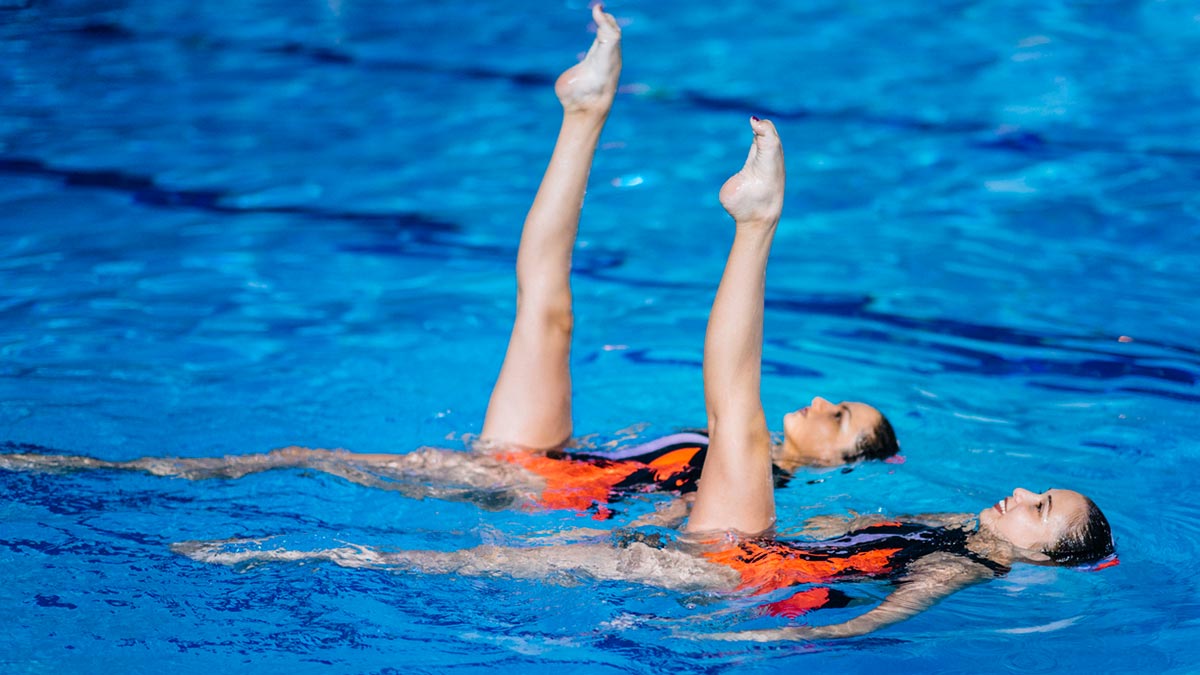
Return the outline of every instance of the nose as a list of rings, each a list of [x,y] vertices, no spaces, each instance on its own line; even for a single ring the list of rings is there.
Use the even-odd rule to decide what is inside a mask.
[[[1014,498],[1016,498],[1021,501],[1031,498],[1036,498],[1036,494],[1030,491],[1019,487],[1014,490],[1013,494]]]
[[[826,410],[832,407],[832,404],[827,400],[819,396],[815,396],[812,400],[811,407],[818,412]]]

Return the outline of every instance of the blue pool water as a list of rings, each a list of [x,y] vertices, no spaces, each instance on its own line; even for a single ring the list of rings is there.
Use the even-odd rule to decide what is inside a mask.
[[[772,3],[619,2],[611,9],[626,20],[624,85],[596,160],[576,258],[575,429],[604,437],[637,422],[650,434],[703,424],[700,344],[731,232],[715,190],[744,158],[748,114],[775,118],[788,151],[788,199],[769,274],[763,395],[770,420],[818,395],[871,401],[891,415],[908,461],[818,474],[779,493],[783,532],[820,512],[978,510],[1020,486],[1070,486],[1095,498],[1112,520],[1122,564],[1098,573],[1031,567],[957,594],[919,617],[869,637],[837,643],[756,645],[683,640],[680,633],[765,625],[744,602],[579,579],[575,585],[348,570],[324,564],[207,567],[169,552],[172,541],[281,535],[297,545],[455,549],[595,524],[573,514],[489,512],[464,504],[416,500],[297,470],[199,482],[117,473],[0,473],[1,663],[6,672],[327,672],[874,672],[883,667],[916,672],[1194,672],[1200,651],[1199,473],[1200,319],[1200,8],[1182,1],[848,3],[825,0]],[[558,108],[548,84],[588,43],[582,2],[161,2],[0,0],[0,444],[114,459],[252,453],[292,444],[399,453],[425,444],[460,447],[462,435],[478,431],[511,320],[515,239],[555,134]],[[631,501],[613,524],[650,510],[653,501]],[[832,610],[819,621],[842,620],[860,610]],[[881,599],[887,586],[855,589]]]

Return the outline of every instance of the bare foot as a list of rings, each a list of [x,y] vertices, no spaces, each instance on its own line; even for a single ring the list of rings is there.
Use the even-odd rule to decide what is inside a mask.
[[[738,224],[764,224],[772,226],[778,223],[782,210],[785,179],[785,170],[782,146],[776,129],[771,121],[751,118],[751,126],[754,133],[754,138],[745,164],[741,170],[725,182],[720,191],[719,198],[722,205]]]
[[[616,91],[622,63],[620,45],[621,31],[614,17],[604,12],[600,3],[592,7],[593,18],[597,26],[596,38],[583,60],[563,73],[556,81],[555,91],[566,112],[586,112],[606,114],[611,107]]]

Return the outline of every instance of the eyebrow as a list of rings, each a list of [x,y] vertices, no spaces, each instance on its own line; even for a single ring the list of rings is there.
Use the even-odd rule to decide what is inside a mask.
[[[1048,519],[1052,506],[1052,496],[1047,491],[1047,506],[1045,515]]]
[[[846,413],[846,422],[847,424],[852,420],[853,414],[849,406],[843,403],[841,407]]]

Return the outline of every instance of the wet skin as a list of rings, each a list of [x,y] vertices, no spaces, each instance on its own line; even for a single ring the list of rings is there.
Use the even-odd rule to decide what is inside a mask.
[[[1032,559],[1046,559],[1042,551],[1054,548],[1064,535],[1084,521],[1087,516],[1088,506],[1084,496],[1071,490],[1051,489],[1041,493],[1036,493],[1017,487],[1012,494],[980,512],[978,516],[981,530],[988,532],[1008,542],[1017,549],[1027,553]]]
[[[881,413],[872,406],[858,402],[843,402],[835,404],[817,395],[809,405],[783,416],[785,438],[776,455],[776,462],[784,469],[791,470],[798,466],[837,466],[845,463],[845,455],[854,448],[861,439],[873,433],[882,419]]]

